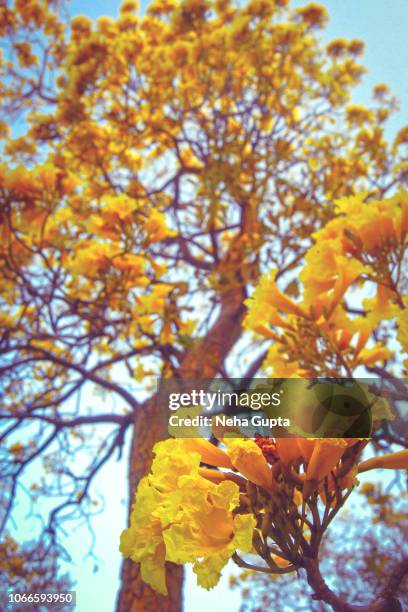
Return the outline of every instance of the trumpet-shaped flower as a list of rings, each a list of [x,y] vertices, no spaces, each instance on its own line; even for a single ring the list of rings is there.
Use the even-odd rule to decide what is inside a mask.
[[[185,444],[189,450],[200,453],[202,462],[207,463],[205,464],[231,469],[232,465],[231,461],[227,454],[219,448],[205,439],[201,438],[186,439]]]
[[[195,563],[194,567],[199,583],[206,588],[214,586],[218,581],[222,568],[237,549],[248,552],[252,549],[252,536],[256,519],[250,514],[234,514],[234,510],[239,504],[239,486],[231,480],[222,479],[216,484],[201,474],[199,466],[203,456],[189,448],[193,440],[167,440],[155,445],[155,456],[150,474],[140,481],[131,515],[130,527],[121,534],[120,550],[124,555],[141,564],[141,574],[144,581],[163,594],[167,594],[165,579],[165,560],[180,564],[188,562]],[[202,448],[208,453],[205,443]]]
[[[285,465],[292,465],[297,462],[298,462],[301,457],[301,451],[299,445],[301,439],[293,438],[276,438],[276,446],[279,458],[281,462]]]
[[[225,439],[222,441],[226,444],[229,457],[233,466],[252,482],[268,490],[273,490],[272,474],[271,469],[258,445],[253,440],[247,439]]]
[[[328,476],[334,482],[332,472],[337,469],[346,451],[352,446],[360,440],[356,438],[337,438],[315,439],[298,437],[296,438],[284,438],[276,440],[276,445],[279,455],[279,459],[284,466],[289,466],[303,463],[305,467],[304,473],[299,474],[299,478],[303,481],[303,495],[306,497],[315,490],[319,488],[320,483]],[[348,483],[352,487],[353,479],[347,478],[355,466],[353,461],[348,469],[342,477],[343,488],[347,488]]]
[[[339,462],[344,453],[347,448],[347,444],[345,440],[341,439],[318,439],[314,447],[313,452],[307,466],[305,477],[305,482],[303,490],[306,498],[319,484],[331,471]]]
[[[239,503],[239,487],[234,483],[228,480],[216,485],[204,480],[185,478],[181,484],[180,492],[182,500],[177,516],[164,532],[167,559],[180,564],[188,562],[195,563],[194,570],[198,578],[198,584],[206,588],[211,588],[217,584],[222,569],[237,548],[248,553],[252,548],[252,536],[255,525],[255,518],[250,514],[234,516],[232,512]]]
[[[408,470],[408,450],[401,451],[380,456],[369,459],[359,464],[358,471],[361,473],[369,470],[378,468],[387,469],[403,469]]]

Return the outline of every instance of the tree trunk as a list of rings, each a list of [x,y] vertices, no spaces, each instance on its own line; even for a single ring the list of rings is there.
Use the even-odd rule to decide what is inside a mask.
[[[172,564],[167,564],[166,571],[166,579],[168,591],[168,596],[161,595],[155,591],[140,578],[140,565],[134,562],[129,559],[125,559],[122,566],[121,576],[122,584],[118,601],[117,608],[117,612],[181,612],[182,608],[182,599],[183,567]]]
[[[181,612],[182,608],[182,597],[183,567],[172,564],[167,564],[166,571],[166,579],[168,591],[168,596],[161,595],[155,591],[141,579],[140,570],[140,565],[129,559],[124,559],[121,572],[121,587],[117,603],[117,612],[140,612],[144,611]],[[153,456],[152,449],[155,443],[168,437],[168,416],[163,410],[159,410],[155,396],[140,409],[136,413],[130,452],[128,481],[129,485],[128,493],[129,497],[129,517],[134,499],[134,495],[138,482],[149,470]]]
[[[186,354],[179,368],[178,375],[186,379],[211,378],[216,374],[232,347],[240,336],[242,319],[244,312],[243,301],[245,297],[245,292],[242,286],[237,286],[225,292],[221,299],[220,313],[210,330],[197,346]],[[121,586],[117,602],[117,612],[182,612],[182,596],[183,568],[169,563],[166,569],[168,596],[158,594],[142,581],[140,574],[140,565],[126,558],[122,563],[121,578]],[[158,405],[158,399],[156,395],[138,410],[135,417],[129,464],[129,516],[138,482],[149,470],[152,459],[152,449],[155,443],[168,437],[168,411]]]

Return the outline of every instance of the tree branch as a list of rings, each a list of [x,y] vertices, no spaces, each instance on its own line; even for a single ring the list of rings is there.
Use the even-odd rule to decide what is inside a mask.
[[[302,561],[303,566],[306,570],[307,578],[309,584],[314,592],[313,599],[323,601],[331,606],[335,612],[388,612],[402,610],[396,595],[404,579],[408,574],[408,556],[397,564],[381,594],[370,604],[361,606],[349,604],[340,599],[328,586],[324,580],[320,572],[318,558],[304,557]]]

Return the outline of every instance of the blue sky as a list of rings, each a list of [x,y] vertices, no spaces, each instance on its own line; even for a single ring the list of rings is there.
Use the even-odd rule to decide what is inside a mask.
[[[328,0],[324,3],[331,14],[331,21],[324,35],[325,40],[338,37],[361,38],[366,44],[364,63],[368,69],[363,85],[357,89],[355,101],[369,103],[372,85],[381,82],[387,82],[400,102],[401,112],[392,120],[391,131],[395,131],[407,121],[408,110],[407,99],[408,81],[406,77],[408,62],[408,48],[406,44],[406,27],[408,23],[408,0]],[[85,558],[90,542],[89,534],[84,527],[69,535],[69,547],[75,563],[70,573],[77,582],[77,611],[88,612],[97,609],[101,612],[109,612],[113,609],[119,582],[118,577],[120,556],[117,550],[120,533],[125,526],[126,516],[126,462],[109,464],[97,479],[96,488],[105,498],[105,510],[94,520],[94,529],[97,536],[94,552],[98,560]],[[203,612],[209,608],[214,612],[236,612],[240,603],[239,593],[228,588],[228,577],[213,591],[207,592],[195,587],[193,577],[188,574],[185,599],[187,612]],[[92,17],[103,15],[118,15],[119,0],[100,0],[92,2],[81,0],[72,0],[71,15],[86,14]],[[295,1],[293,5],[303,5],[307,2]],[[94,573],[96,564],[100,569]],[[21,507],[19,515],[25,509]]]

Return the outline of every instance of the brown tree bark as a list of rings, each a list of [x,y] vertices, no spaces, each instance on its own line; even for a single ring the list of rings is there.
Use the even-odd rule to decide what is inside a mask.
[[[121,572],[121,585],[117,605],[117,612],[140,612],[145,611],[178,612],[182,611],[182,596],[183,568],[169,563],[166,572],[168,596],[163,596],[152,589],[140,578],[140,565],[128,559],[124,559]],[[155,443],[168,437],[167,428],[167,415],[160,411],[155,396],[151,401],[146,403],[143,408],[137,411],[134,424],[129,463],[129,471],[128,475],[129,483],[128,493],[129,497],[129,517],[134,497],[134,493],[138,482],[149,470],[153,456],[152,449]]]
[[[245,296],[245,289],[240,285],[227,290],[221,298],[219,315],[207,334],[196,346],[186,353],[179,369],[178,375],[186,380],[194,378],[212,378],[217,372],[240,335],[242,320],[245,311],[243,303]],[[117,602],[117,612],[181,612],[182,605],[183,568],[169,563],[166,568],[168,596],[163,596],[157,593],[141,580],[139,564],[125,558],[122,565],[121,576],[121,585]],[[129,463],[129,516],[137,483],[149,471],[152,459],[152,449],[155,443],[168,437],[168,410],[158,404],[157,395],[136,412],[134,424]]]

